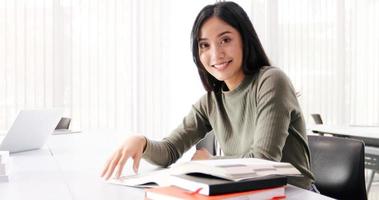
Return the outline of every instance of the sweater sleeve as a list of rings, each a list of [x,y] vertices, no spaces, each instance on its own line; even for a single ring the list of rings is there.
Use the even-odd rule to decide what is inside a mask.
[[[161,141],[156,141],[147,139],[147,142],[143,157],[145,159],[149,162],[163,167],[167,167],[173,163],[183,155],[183,153],[189,149],[204,137],[211,129],[206,112],[205,97],[198,102],[194,105],[188,115],[184,118],[182,122],[169,136],[165,138]]]
[[[297,116],[292,116],[295,112],[299,105],[298,106],[296,95],[293,87],[286,75],[280,69],[276,69],[270,70],[263,74],[261,78],[258,82],[256,99],[257,103],[257,116],[254,122],[256,127],[254,137],[254,141],[250,148],[251,152],[247,153],[244,157],[254,157],[267,159],[271,160],[280,161],[282,157],[282,150],[285,144],[287,137],[291,118]]]

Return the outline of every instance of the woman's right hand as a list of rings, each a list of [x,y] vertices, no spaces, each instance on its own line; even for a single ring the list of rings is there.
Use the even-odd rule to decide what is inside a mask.
[[[123,142],[123,143],[113,154],[108,160],[101,174],[101,177],[105,178],[107,181],[111,176],[117,167],[117,171],[115,175],[117,179],[118,178],[119,178],[122,172],[124,166],[128,159],[131,158],[133,159],[133,169],[136,174],[138,171],[139,163],[143,153],[143,151],[146,145],[146,138],[143,136],[131,136]]]

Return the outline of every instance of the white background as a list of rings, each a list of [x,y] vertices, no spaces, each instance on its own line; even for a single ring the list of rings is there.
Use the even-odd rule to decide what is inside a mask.
[[[191,107],[204,93],[190,50],[190,33],[195,17],[201,8],[215,1],[153,0],[0,0],[0,129],[8,129],[18,111],[25,108],[58,107],[65,109],[65,116],[72,117],[73,129],[94,129],[98,128],[121,129],[141,133],[153,138],[162,138],[180,123],[183,117],[190,111]],[[237,1],[248,13],[273,64],[279,67],[287,73],[300,95],[299,99],[308,123],[312,123],[310,117],[310,113],[320,113],[327,124],[379,125],[379,93],[377,76],[379,78],[379,1],[371,0],[263,0]]]

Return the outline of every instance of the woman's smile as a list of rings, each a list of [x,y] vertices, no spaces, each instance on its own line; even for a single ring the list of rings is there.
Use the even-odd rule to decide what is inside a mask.
[[[226,69],[232,61],[233,60],[229,60],[229,61],[220,62],[217,64],[212,65],[212,67],[216,68],[218,71],[222,71]]]

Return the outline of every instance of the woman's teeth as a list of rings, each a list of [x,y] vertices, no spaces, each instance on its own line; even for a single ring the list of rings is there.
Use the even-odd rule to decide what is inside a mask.
[[[219,64],[215,64],[214,67],[220,70],[226,68],[227,66],[230,62],[230,61],[222,63]]]

